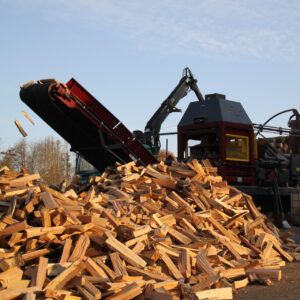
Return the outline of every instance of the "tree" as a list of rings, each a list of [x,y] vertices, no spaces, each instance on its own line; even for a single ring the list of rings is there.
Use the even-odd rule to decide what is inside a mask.
[[[22,142],[18,142],[14,147],[11,147],[6,150],[1,152],[2,156],[1,154],[2,159],[0,161],[0,167],[6,166],[10,169],[15,169],[16,165],[18,165],[18,169],[20,169],[21,165],[20,161],[20,157],[23,157],[24,159],[24,155],[18,155],[15,152],[15,147],[19,149],[19,151],[22,147],[18,144]]]
[[[71,155],[68,150],[68,146],[66,142],[63,144],[60,139],[55,139],[52,137],[46,137],[45,139],[28,144],[24,138],[16,143],[13,147],[9,148],[5,153],[2,160],[0,162],[0,166],[7,166],[13,170],[19,171],[21,167],[25,168],[30,173],[39,173],[43,181],[47,184],[52,184],[56,185],[65,180],[69,183],[72,172],[73,166],[71,163]]]

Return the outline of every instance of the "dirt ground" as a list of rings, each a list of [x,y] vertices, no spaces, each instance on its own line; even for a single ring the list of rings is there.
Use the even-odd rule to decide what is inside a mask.
[[[246,287],[236,291],[234,294],[234,299],[237,300],[283,300],[295,300],[300,299],[300,262],[293,262],[291,263],[287,263],[285,267],[282,267],[282,278],[280,282],[275,282],[273,286],[255,285],[250,285]],[[288,230],[281,230],[282,232],[289,231],[293,232],[294,235],[291,237],[300,245],[300,227],[293,227]]]

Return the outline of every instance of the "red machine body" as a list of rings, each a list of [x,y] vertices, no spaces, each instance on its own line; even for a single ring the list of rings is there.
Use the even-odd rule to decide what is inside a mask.
[[[233,184],[255,185],[255,152],[254,133],[252,124],[249,118],[240,103],[232,101],[226,100],[224,95],[216,94],[206,95],[206,100],[202,102],[191,102],[178,125],[178,158],[183,159],[191,156],[201,160],[202,159],[208,158],[214,166],[217,166],[219,174]]]

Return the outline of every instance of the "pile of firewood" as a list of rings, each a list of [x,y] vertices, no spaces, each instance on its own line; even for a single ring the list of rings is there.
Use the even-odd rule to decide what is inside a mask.
[[[195,159],[186,164],[174,162],[169,166],[162,163],[144,168],[131,163],[108,168],[101,176],[92,178],[88,184],[79,185],[74,182],[62,192],[41,184],[39,174],[30,175],[24,170],[18,174],[5,168],[0,169],[0,284],[0,300],[21,297],[25,299],[133,299],[211,299],[232,299],[232,291],[258,281],[269,285],[281,278],[281,266],[285,266],[285,260],[291,262],[300,249],[287,235],[280,238],[278,230],[259,211],[249,196],[230,186],[217,173],[207,160],[201,164]]]

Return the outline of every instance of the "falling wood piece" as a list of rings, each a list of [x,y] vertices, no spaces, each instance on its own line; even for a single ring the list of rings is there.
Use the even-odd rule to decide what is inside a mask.
[[[129,248],[124,245],[124,244],[120,242],[112,236],[110,236],[105,242],[106,246],[107,245],[115,251],[119,253],[121,257],[122,257],[130,264],[134,266],[143,268],[145,267],[147,263],[140,257],[136,254]]]
[[[183,276],[174,263],[170,258],[164,251],[160,251],[160,255],[163,262],[164,262],[168,269],[171,274],[178,280],[183,280],[184,278]]]
[[[199,300],[210,299],[215,297],[217,299],[227,300],[233,299],[232,288],[230,287],[226,287],[224,288],[219,288],[202,291],[196,292],[195,295]]]
[[[108,300],[127,300],[132,299],[137,296],[141,294],[143,291],[143,289],[135,282],[132,283],[127,285],[118,292],[106,298]]]
[[[68,268],[48,283],[49,284],[45,287],[46,295],[47,297],[51,296],[55,290],[62,289],[68,281],[69,281],[80,273],[84,267],[81,259],[76,260],[78,261],[73,262],[73,264]]]
[[[42,200],[46,209],[53,209],[58,207],[58,204],[57,203],[49,192],[44,192],[40,193],[41,200]]]
[[[88,247],[89,247],[90,243],[90,239],[89,239],[88,235],[80,235],[80,236],[76,243],[73,251],[70,257],[69,257],[68,261],[72,262],[82,258],[84,257]]]
[[[48,258],[42,257],[40,257],[37,271],[36,282],[36,287],[40,290],[42,289],[45,281],[47,272]]]
[[[23,136],[24,138],[25,136],[26,138],[27,134],[23,128],[22,127],[19,121],[18,120],[14,120],[16,121],[14,122],[17,127],[19,131]]]
[[[25,111],[22,110],[22,114],[27,118],[29,122],[33,125],[35,124]]]

